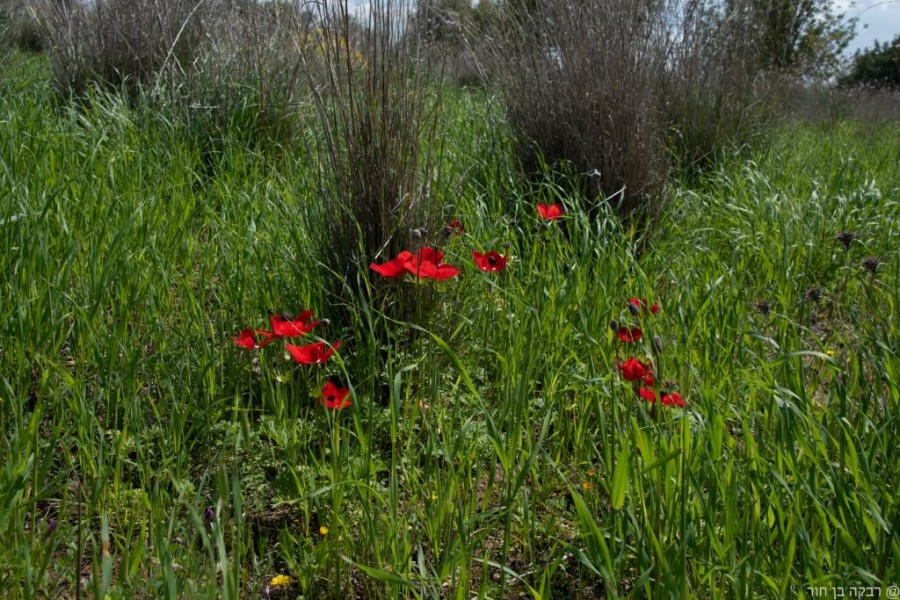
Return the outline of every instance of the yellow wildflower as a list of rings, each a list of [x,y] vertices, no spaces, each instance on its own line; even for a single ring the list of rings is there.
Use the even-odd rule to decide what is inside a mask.
[[[281,574],[277,575],[271,579],[270,584],[272,586],[278,587],[279,586],[286,586],[290,585],[293,581],[291,577],[286,575]]]

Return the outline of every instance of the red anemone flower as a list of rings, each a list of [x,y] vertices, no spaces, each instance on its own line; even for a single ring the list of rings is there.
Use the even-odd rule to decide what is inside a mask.
[[[371,263],[370,268],[376,272],[388,278],[402,277],[406,272],[406,262],[414,256],[408,251],[401,251],[396,257],[385,263],[380,264]]]
[[[445,229],[447,237],[465,233],[465,228],[461,222],[461,221],[457,219],[452,219],[449,223]]]
[[[554,220],[564,216],[564,209],[563,205],[558,203],[550,205],[539,203],[537,205],[537,209],[541,217],[545,220]]]
[[[336,386],[330,379],[326,383],[322,391],[322,401],[326,408],[333,410],[341,410],[352,405],[352,402],[349,396],[349,389]]]
[[[422,247],[415,255],[412,259],[427,263],[441,264],[444,254],[442,251],[431,247]]]
[[[483,271],[494,272],[499,272],[506,268],[508,258],[495,251],[490,251],[483,254],[473,250],[472,254],[478,268]]]
[[[460,270],[452,265],[442,264],[437,265],[433,263],[425,262],[419,262],[414,258],[407,265],[407,270],[413,274],[420,278],[434,279],[439,281],[453,278],[460,274]]]
[[[617,365],[624,379],[628,381],[636,381],[644,379],[649,375],[652,377],[650,370],[649,365],[632,357],[623,362],[619,362]]]
[[[302,312],[298,317],[293,318],[285,314],[270,314],[269,319],[275,337],[298,337],[311,331],[320,321],[312,321],[313,313],[309,310]]]
[[[454,266],[442,263],[443,253],[433,248],[425,247],[406,261],[405,266],[406,270],[412,274],[420,278],[428,278],[438,280],[443,280],[455,277],[460,273],[460,270]]]
[[[655,385],[655,381],[654,376],[652,372],[648,370],[646,374],[642,377],[642,383],[648,387],[652,387]]]
[[[656,393],[652,390],[643,387],[639,388],[639,393],[640,397],[652,403],[656,403]]]
[[[682,397],[676,392],[672,392],[667,394],[663,394],[661,400],[664,405],[670,406],[674,406],[683,407],[685,403]]]
[[[643,334],[641,329],[637,327],[628,329],[630,328],[623,326],[618,329],[617,334],[618,339],[627,343],[637,342],[642,338]]]
[[[630,298],[627,302],[628,305],[632,306],[635,313],[648,311],[653,314],[657,314],[660,310],[660,307],[658,303],[654,303],[650,306],[646,299],[636,298]]]
[[[323,341],[312,343],[304,346],[300,346],[285,344],[285,347],[290,354],[294,361],[300,364],[323,364],[329,359],[335,350],[339,348],[341,344],[340,339],[329,347],[327,343]]]
[[[256,350],[263,348],[272,341],[274,337],[273,333],[263,330],[257,330],[245,328],[236,336],[232,336],[232,339],[236,345],[242,348]]]

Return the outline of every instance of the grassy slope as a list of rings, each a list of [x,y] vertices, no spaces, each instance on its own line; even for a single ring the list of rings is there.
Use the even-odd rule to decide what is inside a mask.
[[[510,173],[498,124],[486,121],[483,98],[454,98],[442,190],[451,215],[464,219],[467,235],[447,242],[448,261],[464,267],[460,282],[440,284],[441,308],[425,322],[432,333],[387,349],[387,364],[360,365],[379,307],[356,306],[354,326],[320,335],[343,340],[341,359],[316,372],[291,367],[275,345],[256,358],[233,347],[228,337],[244,325],[263,326],[267,309],[331,311],[302,248],[309,244],[301,230],[304,203],[317,201],[304,155],[268,160],[226,142],[213,158],[202,154],[178,126],[99,96],[82,113],[53,106],[38,62],[4,70],[0,105],[0,235],[7,250],[0,259],[0,428],[4,433],[0,479],[0,587],[14,597],[70,595],[78,572],[96,596],[254,597],[274,573],[291,573],[294,593],[345,595],[503,596],[502,589],[568,596],[778,596],[812,585],[885,585],[900,581],[897,422],[900,382],[897,322],[900,170],[897,126],[875,131],[844,124],[833,132],[786,124],[767,149],[734,158],[693,186],[672,186],[673,201],[648,249],[636,261],[633,236],[606,216],[591,224],[574,212],[563,227],[538,228],[532,204],[559,198],[552,185],[525,194]],[[654,356],[657,377],[687,397],[686,411],[659,410],[637,400],[612,365],[627,353]],[[613,341],[609,320],[633,321],[624,300],[640,295],[663,304],[661,315],[641,317],[646,336],[635,351]],[[342,375],[355,386],[355,410],[325,415],[313,400],[327,372]],[[507,241],[512,260],[500,277],[481,274],[471,265],[470,249],[501,249]],[[847,251],[833,237],[845,228],[862,235]],[[859,265],[870,255],[885,261],[874,277]],[[372,401],[383,382],[391,387],[387,406]],[[812,288],[822,288],[821,301],[803,301]],[[772,302],[768,316],[753,308],[762,299]],[[663,352],[652,351],[654,334],[663,340]]]

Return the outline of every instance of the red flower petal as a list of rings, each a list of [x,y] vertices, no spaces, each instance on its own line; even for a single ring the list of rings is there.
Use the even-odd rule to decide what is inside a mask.
[[[683,407],[685,403],[682,397],[677,392],[673,392],[668,394],[664,394],[661,399],[663,404],[669,406],[674,406]]]
[[[449,230],[451,235],[457,234],[461,234],[465,233],[465,228],[461,222],[457,219],[452,219],[448,225]]]
[[[637,381],[643,379],[650,373],[648,365],[632,357],[623,362],[619,362],[617,365],[624,379],[628,381]]]
[[[641,329],[637,327],[629,329],[628,327],[622,326],[617,330],[617,337],[622,341],[628,343],[637,342],[642,338],[643,334]]]
[[[415,256],[405,262],[405,269],[414,276],[421,278],[431,278],[437,272],[437,267],[434,263],[420,260],[419,256]]]
[[[352,401],[349,397],[349,389],[336,386],[330,379],[326,383],[322,391],[322,401],[325,407],[331,410],[341,410],[352,405]]]
[[[238,336],[232,336],[232,339],[236,345],[242,348],[257,350],[262,348],[272,341],[274,335],[270,332],[263,330],[255,330],[247,328],[241,331]]]
[[[411,252],[407,251],[401,251],[398,255],[389,261],[381,264],[371,263],[370,268],[376,272],[388,278],[400,277],[406,273],[405,263],[413,256]]]
[[[445,280],[456,276],[460,273],[459,269],[450,265],[442,264],[443,253],[435,249],[426,247],[421,249],[417,254],[408,259],[405,263],[406,270],[412,274],[420,278],[429,278],[439,280]]]
[[[272,328],[274,336],[279,337],[298,337],[311,331],[320,321],[311,321],[313,315],[312,311],[308,310],[301,313],[298,317],[291,319],[281,314],[272,314],[269,318]]]
[[[436,265],[441,263],[443,256],[443,252],[430,247],[425,247],[420,249],[417,255],[421,262],[430,262],[436,264]]]
[[[490,251],[483,254],[473,250],[472,254],[478,268],[483,271],[492,272],[499,272],[506,268],[507,264],[507,257],[504,256],[495,251]]]
[[[341,344],[339,339],[330,348],[325,341],[317,342],[303,346],[298,346],[285,344],[285,348],[287,349],[294,361],[300,364],[323,364],[329,359],[335,350],[339,348]]]
[[[638,311],[645,314],[648,309],[651,314],[657,314],[660,310],[660,305],[656,303],[649,305],[648,300],[635,297],[627,300],[626,304],[634,307],[633,312],[637,313]]]
[[[441,264],[436,267],[434,272],[430,277],[440,281],[456,277],[460,273],[459,269],[451,265],[445,264]]]
[[[552,205],[548,205],[540,203],[537,205],[537,209],[541,217],[546,220],[554,220],[563,216],[564,210],[562,204],[557,203]]]
[[[656,403],[656,395],[654,391],[643,387],[639,388],[639,393],[640,397],[652,403]]]

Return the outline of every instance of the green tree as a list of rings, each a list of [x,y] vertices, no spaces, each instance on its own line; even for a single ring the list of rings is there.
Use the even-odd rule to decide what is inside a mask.
[[[862,85],[885,89],[900,89],[900,33],[890,43],[882,44],[876,42],[873,48],[857,52],[854,56],[850,71],[839,79],[839,85],[846,87]]]
[[[848,18],[836,8],[834,0],[730,0],[728,12],[745,22],[745,36],[755,41],[757,60],[761,69],[802,76],[831,76],[840,65],[840,55],[855,34],[856,20]]]

